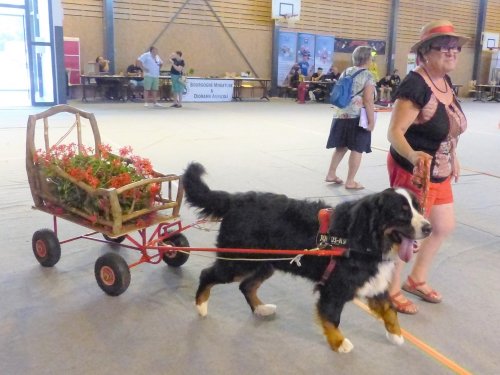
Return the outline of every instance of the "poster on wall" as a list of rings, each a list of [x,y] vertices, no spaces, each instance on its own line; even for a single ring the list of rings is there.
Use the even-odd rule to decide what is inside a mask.
[[[314,63],[316,70],[321,67],[324,73],[328,72],[329,68],[333,65],[333,59],[335,38],[330,36],[321,36],[316,36],[315,47],[316,45]]]
[[[287,86],[287,79],[288,75],[296,61],[297,33],[291,32],[279,32],[278,49],[279,49],[278,58],[277,86]]]
[[[335,38],[335,52],[346,53],[352,53],[356,47],[361,46],[370,46],[375,49],[378,55],[384,55],[386,47],[386,42],[381,40],[367,40],[357,39]]]
[[[407,57],[407,65],[406,74],[415,69],[417,65],[417,57],[415,53],[409,53]]]
[[[298,33],[297,54],[297,63],[300,67],[301,73],[304,76],[311,76],[314,72],[314,62],[315,40],[315,34]]]

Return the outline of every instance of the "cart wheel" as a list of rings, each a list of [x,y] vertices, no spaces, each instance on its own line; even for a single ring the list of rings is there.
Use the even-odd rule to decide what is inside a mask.
[[[45,267],[51,267],[55,265],[60,259],[61,255],[61,249],[59,241],[54,231],[47,229],[37,230],[33,235],[32,240],[32,246],[34,254],[36,258],[41,265]]]
[[[184,264],[188,259],[190,254],[188,253],[173,250],[163,253],[163,261],[170,266],[174,267],[178,267]],[[163,241],[163,245],[168,246],[189,247],[189,243],[186,237],[182,234],[178,234],[171,237]]]
[[[103,233],[103,237],[108,241],[113,242],[118,244],[123,242],[126,238],[126,236],[121,236],[113,238],[114,237],[109,237],[108,235],[104,234]]]
[[[98,258],[95,264],[95,277],[100,288],[107,294],[111,296],[117,296],[123,293],[128,287],[130,283],[131,277],[129,268],[125,260],[120,255],[113,253],[108,253]]]

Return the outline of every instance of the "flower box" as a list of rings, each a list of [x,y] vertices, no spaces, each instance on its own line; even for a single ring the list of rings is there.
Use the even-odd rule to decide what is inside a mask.
[[[113,154],[102,144],[94,115],[67,105],[58,105],[42,113],[28,117],[26,165],[30,187],[36,209],[46,212],[98,231],[111,237],[115,237],[178,217],[183,195],[183,191],[179,176],[172,174],[163,174],[156,171],[143,159],[124,154],[120,155]],[[49,137],[49,118],[63,113],[75,115],[75,121],[63,138],[51,144]],[[84,145],[82,139],[82,118],[88,121],[93,134],[95,149]],[[37,149],[35,144],[37,123],[43,120],[44,133],[43,137],[44,149]],[[76,136],[76,142],[63,144],[67,137],[73,131]]]

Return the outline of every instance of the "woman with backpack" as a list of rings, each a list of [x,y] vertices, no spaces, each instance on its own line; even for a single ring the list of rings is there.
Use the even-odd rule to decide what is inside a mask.
[[[375,127],[374,114],[374,101],[376,93],[375,87],[377,83],[368,68],[372,59],[372,48],[368,46],[359,46],[354,51],[352,55],[353,66],[346,69],[335,86],[335,90],[343,88],[345,98],[340,94],[339,101],[335,101],[332,95],[332,103],[336,106],[326,147],[335,149],[325,181],[329,183],[343,184],[343,180],[337,175],[337,169],[345,154],[350,151],[348,163],[348,172],[344,187],[349,190],[359,190],[364,188],[360,183],[355,181],[355,177],[360,165],[363,152],[371,153],[371,133]],[[360,117],[363,106],[366,114],[368,124],[366,129],[360,126]]]

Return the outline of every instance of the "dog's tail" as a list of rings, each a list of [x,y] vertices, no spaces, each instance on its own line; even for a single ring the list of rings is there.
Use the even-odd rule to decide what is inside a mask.
[[[205,169],[200,163],[190,163],[182,176],[182,182],[185,192],[186,200],[191,206],[200,208],[201,216],[206,217],[222,218],[227,211],[229,210],[231,201],[231,194],[223,191],[212,191],[200,177],[205,173]]]

